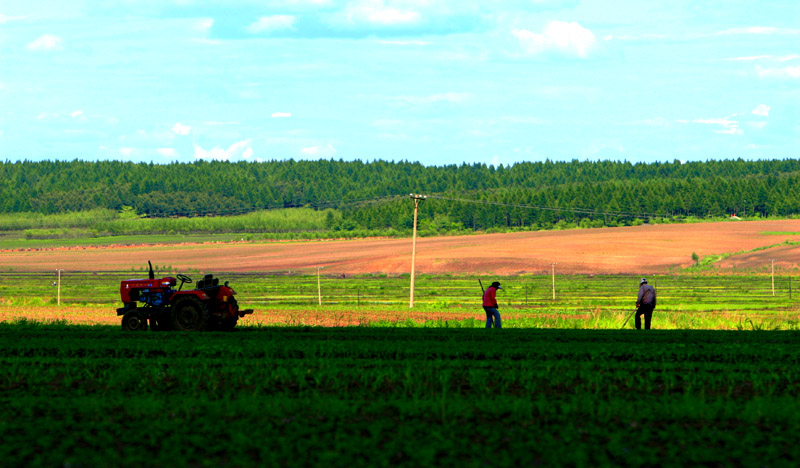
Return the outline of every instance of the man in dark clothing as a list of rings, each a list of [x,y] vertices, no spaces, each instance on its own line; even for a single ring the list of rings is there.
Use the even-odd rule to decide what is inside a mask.
[[[654,288],[648,284],[646,278],[641,278],[640,285],[636,304],[637,308],[635,319],[635,325],[636,329],[641,329],[641,322],[640,317],[644,315],[644,321],[645,329],[651,329],[651,320],[652,314],[656,305],[656,292]]]
[[[498,309],[498,305],[496,299],[496,293],[498,289],[502,289],[499,282],[495,281],[484,291],[483,298],[483,307],[486,313],[487,320],[485,328],[491,328],[493,323],[495,328],[501,328],[501,318]]]

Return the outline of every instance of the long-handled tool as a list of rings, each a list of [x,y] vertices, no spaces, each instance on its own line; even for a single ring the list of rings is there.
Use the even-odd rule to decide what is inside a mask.
[[[639,309],[635,310],[626,318],[626,319],[621,328],[622,329],[626,328],[625,327],[625,326],[630,319],[636,312]]]
[[[483,293],[485,294],[485,290],[480,279],[478,279],[479,283]]]

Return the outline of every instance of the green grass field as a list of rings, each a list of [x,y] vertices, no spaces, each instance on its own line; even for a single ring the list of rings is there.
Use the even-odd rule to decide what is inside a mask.
[[[106,273],[63,272],[59,308],[54,273],[0,272],[0,439],[0,466],[211,466],[412,466],[796,466],[800,458],[797,364],[800,360],[800,311],[790,277],[776,276],[774,296],[771,277],[762,275],[731,276],[683,275],[650,277],[658,291],[659,303],[651,331],[619,330],[634,305],[639,278],[623,276],[557,276],[554,301],[551,276],[484,278],[484,286],[497,278],[506,288],[499,293],[504,330],[484,330],[477,277],[418,275],[414,309],[409,308],[409,276],[320,277],[321,306],[316,276],[269,273],[218,274],[238,291],[240,305],[257,309],[232,333],[122,332],[117,315],[120,280],[147,276],[143,270]],[[158,276],[175,275],[170,265],[156,265]],[[80,326],[68,323],[74,320],[111,325]],[[189,271],[198,280],[204,272]]]
[[[0,355],[3,404],[0,408],[0,465],[36,467],[69,466],[474,466],[796,466],[800,462],[799,335],[791,331],[730,331],[654,330],[647,332],[600,330],[344,328],[283,327],[245,328],[229,333],[125,333],[117,327],[85,327],[24,322],[0,324]]]
[[[237,298],[243,307],[257,310],[251,323],[265,323],[264,317],[273,325],[349,324],[354,320],[341,320],[337,322],[304,320],[303,314],[313,317],[328,315],[345,318],[366,317],[359,325],[394,326],[400,321],[421,326],[481,326],[480,288],[477,277],[419,275],[416,280],[414,309],[409,308],[409,276],[320,277],[319,290],[316,276],[260,273],[219,273],[222,282],[228,280],[238,293]],[[763,275],[732,276],[674,275],[649,278],[658,291],[658,305],[654,319],[654,327],[665,329],[797,329],[800,322],[800,302],[791,276],[776,276],[773,296],[772,277]],[[525,276],[485,278],[484,286],[498,278],[505,286],[498,296],[506,328],[618,328],[634,309],[639,277],[624,276],[556,276],[556,297],[554,301],[551,276]],[[114,317],[119,304],[119,282],[124,279],[147,277],[147,272],[141,270],[111,273],[63,272],[61,280],[61,302],[64,307],[81,307]],[[58,292],[55,273],[30,273],[4,272],[0,275],[0,309],[15,317],[38,319],[25,313],[29,307],[49,308],[57,312]],[[156,265],[159,276],[174,275],[169,266]],[[185,272],[199,279],[204,272]],[[278,314],[289,318],[283,321],[273,319]]]

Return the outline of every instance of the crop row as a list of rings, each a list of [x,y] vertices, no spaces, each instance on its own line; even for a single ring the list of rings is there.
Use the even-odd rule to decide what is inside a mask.
[[[371,328],[249,328],[226,334],[125,333],[115,327],[84,327],[23,323],[0,324],[0,388],[5,401],[0,410],[0,458],[6,466],[100,465],[139,466],[254,466],[262,464],[352,466],[412,466],[429,465],[500,466],[528,464],[725,465],[790,465],[800,460],[800,341],[796,332],[628,331],[594,330],[510,330]]]
[[[239,328],[297,326],[332,327],[413,328],[482,328],[485,323],[485,315],[482,309],[473,305],[469,307],[441,307],[419,306],[413,309],[401,306],[280,306],[257,310],[239,321]],[[671,329],[762,330],[800,330],[800,307],[781,312],[757,310],[744,311],[738,310],[658,310],[653,319],[654,327],[662,330]],[[502,308],[503,328],[534,329],[618,329],[626,322],[628,329],[634,326],[628,309],[596,308],[582,314],[575,310],[543,309]],[[62,305],[40,304],[0,305],[0,322],[13,322],[23,320],[42,323],[63,323],[87,325],[120,325],[120,320],[113,308],[101,305]]]

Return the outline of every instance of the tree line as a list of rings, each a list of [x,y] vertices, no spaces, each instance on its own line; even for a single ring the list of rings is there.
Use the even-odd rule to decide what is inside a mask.
[[[800,213],[800,159],[749,161],[739,159],[722,161],[633,163],[621,161],[543,161],[494,166],[480,163],[428,167],[418,162],[356,161],[330,161],[206,162],[160,164],[113,161],[0,161],[0,214],[24,213],[50,215],[104,209],[156,218],[235,215],[265,209],[304,207],[316,210],[333,209],[325,227],[332,230],[389,229],[404,231],[411,227],[414,207],[407,195],[412,192],[430,195],[420,211],[420,223],[430,230],[443,231],[504,229],[547,229],[561,225],[592,226],[633,224],[657,220],[729,216],[792,216]]]

